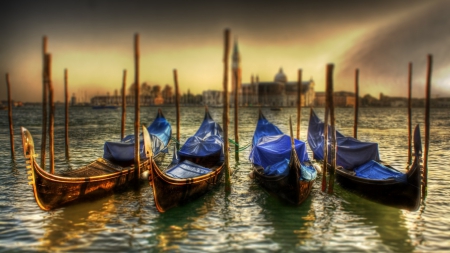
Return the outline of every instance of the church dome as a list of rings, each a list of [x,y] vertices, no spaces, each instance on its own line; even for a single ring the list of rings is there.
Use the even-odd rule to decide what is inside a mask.
[[[283,73],[283,69],[281,67],[279,71],[275,76],[274,81],[274,82],[278,82],[287,83],[287,76]]]

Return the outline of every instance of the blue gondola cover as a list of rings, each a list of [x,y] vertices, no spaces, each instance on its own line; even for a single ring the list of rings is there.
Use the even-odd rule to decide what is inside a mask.
[[[249,158],[252,163],[261,166],[265,168],[270,165],[273,165],[277,163],[286,159],[290,160],[291,152],[291,138],[284,134],[279,135],[271,136],[265,136],[260,138],[256,146],[254,146],[250,154]],[[310,161],[309,160],[305,143],[296,139],[295,140],[295,148],[300,162]]]
[[[203,121],[201,125],[197,131],[194,136],[190,137],[186,142],[181,148],[178,153],[180,156],[193,157],[206,157],[220,152],[221,156],[223,156],[223,147],[222,128],[212,119],[210,114],[207,112]]]
[[[161,152],[167,152],[167,146],[170,140],[171,134],[171,125],[162,114],[159,109],[157,116],[150,126],[146,129],[149,131],[152,145],[152,150],[154,155],[155,155]],[[104,151],[103,158],[113,161],[118,162],[130,162],[134,161],[134,151],[135,135],[127,135],[122,141],[118,142],[105,142],[104,147]],[[139,136],[140,146],[140,159],[146,159],[144,148],[144,141],[141,133]]]
[[[208,168],[206,168],[189,161],[190,160],[186,160],[182,162],[171,168],[165,172],[168,175],[174,178],[192,178],[207,174],[208,173],[212,171]]]
[[[407,178],[406,174],[400,172],[383,165],[375,161],[372,160],[362,165],[357,167],[354,171],[356,176],[358,177],[370,179],[381,180],[389,179],[391,178],[399,182],[407,182]]]
[[[342,166],[343,168],[351,170],[357,166],[361,165],[371,160],[380,160],[378,148],[378,143],[364,142],[358,140],[351,137],[346,137],[337,131],[336,130],[337,152],[337,157],[336,161],[337,165]],[[310,117],[307,139],[310,147],[313,152],[315,159],[323,160],[324,156],[323,148],[324,142],[324,124],[316,115],[313,110]],[[329,155],[331,151],[331,140],[329,142]]]

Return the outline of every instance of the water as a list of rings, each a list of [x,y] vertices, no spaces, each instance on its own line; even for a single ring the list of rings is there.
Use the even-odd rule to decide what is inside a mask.
[[[333,196],[320,192],[320,178],[315,184],[311,196],[305,203],[297,207],[287,205],[265,191],[247,176],[251,166],[248,161],[249,148],[240,153],[240,164],[236,166],[234,162],[234,151],[231,155],[233,172],[232,177],[232,193],[226,195],[222,184],[201,198],[184,206],[175,208],[161,215],[155,208],[150,186],[146,184],[139,190],[130,190],[48,212],[40,210],[35,201],[27,179],[20,135],[20,126],[26,126],[33,135],[39,155],[41,128],[41,107],[13,108],[16,155],[15,162],[10,159],[9,133],[7,111],[0,111],[0,169],[0,251],[115,251],[188,252],[211,251],[246,251],[255,252],[278,251],[413,252],[450,251],[450,217],[447,204],[450,193],[448,165],[447,159],[450,154],[450,109],[431,109],[431,133],[429,163],[429,186],[427,200],[417,212],[408,212],[366,201],[336,186]],[[104,140],[119,140],[121,114],[120,110],[94,110],[87,108],[70,108],[70,160],[64,158],[64,107],[57,107],[55,146],[57,171],[76,168],[102,156]],[[379,142],[381,158],[398,168],[405,168],[407,159],[407,108],[360,108],[359,139]],[[195,132],[203,118],[204,109],[182,107],[181,139],[182,143]],[[241,108],[240,113],[240,139],[243,144],[250,142],[257,120],[257,108]],[[262,110],[267,118],[288,134],[288,116],[292,115],[296,123],[296,108],[279,111]],[[337,113],[338,130],[347,135],[352,135],[353,109],[338,108]],[[157,108],[145,107],[140,109],[142,124],[149,124],[156,115]],[[413,108],[413,124],[419,123],[424,137],[424,109]],[[305,140],[310,110],[304,109],[302,113],[301,136]],[[129,106],[127,113],[127,133],[133,133],[134,110]],[[175,108],[164,107],[162,112],[175,127]],[[222,125],[221,109],[211,108],[212,117]],[[233,111],[230,110],[230,132],[233,139]],[[318,116],[323,117],[323,110],[317,109]]]

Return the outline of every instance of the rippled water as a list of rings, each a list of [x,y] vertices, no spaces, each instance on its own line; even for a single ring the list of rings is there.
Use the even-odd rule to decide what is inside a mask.
[[[429,166],[429,187],[427,199],[419,211],[415,212],[404,211],[369,202],[343,190],[337,184],[333,196],[320,192],[320,179],[316,182],[310,198],[299,207],[289,206],[267,193],[247,176],[251,166],[248,161],[249,148],[240,153],[240,165],[234,165],[234,151],[231,155],[233,169],[231,194],[225,194],[223,184],[196,201],[161,214],[155,208],[150,186],[146,184],[139,190],[132,189],[93,201],[73,205],[48,212],[40,210],[35,201],[27,179],[20,136],[20,126],[26,126],[33,135],[39,151],[41,134],[41,107],[13,108],[16,155],[15,162],[10,157],[9,133],[7,111],[0,111],[0,170],[0,251],[24,250],[47,251],[172,251],[176,252],[221,251],[339,251],[403,252],[450,251],[450,217],[448,209],[448,199],[450,195],[448,160],[450,153],[450,109],[431,109],[431,132]],[[56,170],[64,170],[81,166],[102,155],[104,140],[119,140],[121,110],[94,110],[90,108],[74,107],[70,109],[70,161],[64,158],[64,113],[62,107],[58,107],[55,130]],[[398,168],[405,168],[407,159],[407,108],[361,108],[358,138],[379,142],[381,158]],[[203,117],[204,109],[182,107],[181,142],[195,132]],[[257,119],[257,108],[242,108],[240,112],[239,130],[241,143],[250,143]],[[288,132],[288,116],[292,115],[296,123],[296,108],[279,111],[263,110],[267,118],[278,125],[283,131]],[[353,109],[338,108],[337,113],[337,123],[339,131],[348,135],[352,135]],[[140,110],[142,123],[149,124],[156,115],[157,108],[145,107]],[[413,124],[420,123],[423,137],[424,109],[413,108]],[[301,137],[305,140],[309,110],[302,109]],[[127,133],[133,133],[134,110],[129,106],[127,117]],[[164,107],[163,111],[170,122],[175,125],[175,108]],[[209,108],[216,122],[222,123],[221,109]],[[233,109],[230,113],[230,132],[233,136]],[[323,110],[317,109],[318,115],[323,118]]]

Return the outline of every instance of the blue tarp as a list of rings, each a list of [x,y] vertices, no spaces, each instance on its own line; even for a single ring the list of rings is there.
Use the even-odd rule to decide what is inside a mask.
[[[190,137],[186,142],[181,148],[177,154],[181,156],[194,157],[204,157],[212,155],[220,152],[223,157],[223,146],[222,129],[219,124],[214,121],[208,111],[206,111],[204,119],[201,125],[197,131],[194,136]]]
[[[171,125],[165,118],[159,109],[157,116],[150,126],[146,129],[149,131],[152,145],[153,156],[161,152],[167,152],[167,146],[170,140],[171,132]],[[125,163],[134,161],[134,147],[135,139],[134,135],[127,135],[122,141],[118,142],[105,142],[104,147],[104,151],[103,158],[107,159],[114,162],[121,162]],[[144,143],[143,139],[142,134],[139,135],[140,147],[140,159],[146,159],[144,148]]]
[[[375,161],[372,160],[362,165],[355,168],[354,172],[355,172],[357,177],[372,179],[383,180],[392,178],[393,179],[399,182],[407,182],[407,175],[398,171],[383,165]]]
[[[289,162],[291,162],[287,159],[283,159],[283,160],[279,162],[272,165],[267,166],[264,170],[264,174],[268,176],[273,176],[278,175],[287,176],[289,172],[288,167],[289,169]],[[300,167],[301,172],[301,176],[300,180],[309,181],[314,180],[317,176],[317,172],[315,168],[311,165],[309,166],[303,165],[301,162],[301,169]]]
[[[249,158],[252,163],[266,168],[267,166],[275,164],[285,159],[290,160],[291,152],[291,138],[284,134],[279,135],[261,137],[257,145],[253,147]],[[309,160],[305,143],[295,139],[295,148],[300,162],[304,162]]]
[[[336,130],[337,152],[337,157],[336,161],[337,165],[342,166],[343,168],[351,170],[357,166],[361,165],[371,160],[380,160],[377,143],[367,142],[363,142],[350,137],[346,137],[337,131]],[[320,160],[324,159],[324,124],[316,115],[313,110],[310,117],[307,140],[315,158]],[[331,149],[330,145],[331,141],[331,137],[329,137],[329,145],[328,149],[330,155]]]
[[[263,167],[265,175],[273,176],[276,175],[286,175],[289,173],[288,168],[292,150],[290,136],[286,135],[277,127],[271,123],[261,114],[252,140],[253,146],[249,158],[252,163]],[[301,176],[300,180],[305,180],[309,181],[315,179],[317,175],[317,171],[311,166],[306,166],[302,163],[309,160],[306,144],[303,142],[295,139],[294,142],[297,155],[301,164]]]
[[[189,161],[190,160],[185,160],[165,172],[165,173],[171,177],[176,178],[192,178],[207,174],[207,173],[211,172],[211,170],[207,168],[201,166]]]

